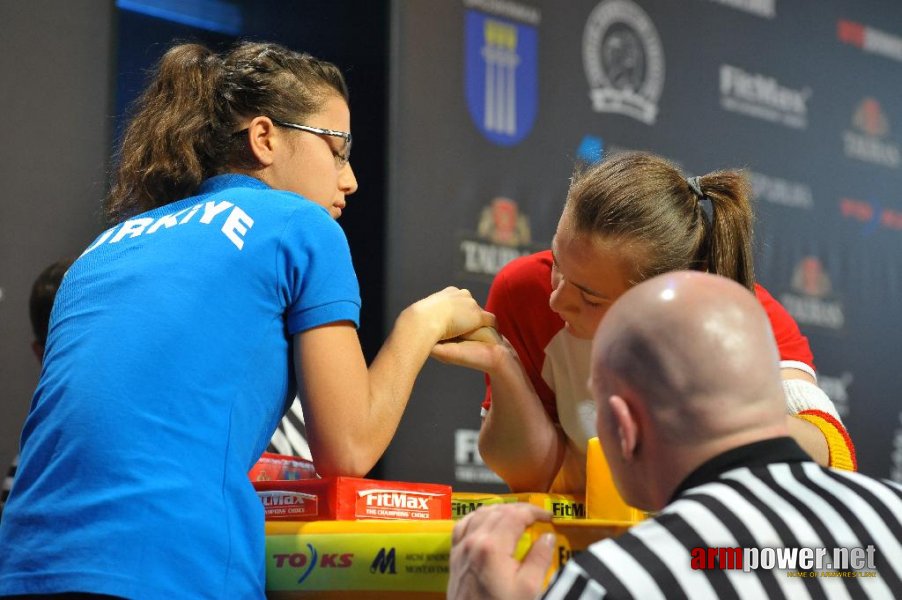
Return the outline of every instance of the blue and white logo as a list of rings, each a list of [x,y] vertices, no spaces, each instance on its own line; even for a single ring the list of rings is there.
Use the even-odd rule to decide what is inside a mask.
[[[474,10],[466,10],[466,26],[465,79],[467,106],[475,124],[488,140],[502,146],[512,146],[523,140],[531,130],[537,113],[538,84],[537,61],[537,29],[532,26],[493,16]]]

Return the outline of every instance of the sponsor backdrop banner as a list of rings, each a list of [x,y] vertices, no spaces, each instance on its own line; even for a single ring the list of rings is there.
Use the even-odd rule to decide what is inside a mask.
[[[387,311],[391,318],[412,301],[447,285],[467,287],[483,302],[494,274],[507,260],[549,246],[573,167],[618,150],[643,149],[667,156],[692,176],[721,168],[744,167],[753,181],[758,218],[756,243],[758,278],[790,311],[813,346],[821,387],[835,401],[857,445],[861,471],[902,481],[902,418],[898,347],[902,339],[902,104],[902,5],[888,2],[755,0],[585,0],[562,3],[549,0],[455,0],[424,2],[397,0],[392,7],[393,28]],[[480,373],[431,362],[420,377],[403,422],[381,466],[385,478],[449,483],[459,490],[501,489],[500,482],[483,465],[475,448],[484,388]]]

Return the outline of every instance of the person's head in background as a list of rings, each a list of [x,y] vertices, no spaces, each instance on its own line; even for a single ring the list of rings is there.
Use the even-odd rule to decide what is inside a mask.
[[[708,271],[734,280],[751,290],[754,285],[752,246],[753,215],[748,181],[740,171],[721,171],[688,180],[676,167],[664,159],[647,153],[625,153],[614,155],[578,173],[573,177],[565,206],[552,243],[554,261],[550,306],[565,321],[568,331],[579,338],[590,339],[608,306],[633,285],[662,273],[678,270]]]
[[[750,290],[726,278],[701,272],[681,271],[657,276],[631,288],[609,309],[594,338],[589,386],[597,405],[597,432],[617,487],[628,504],[647,510],[659,510],[667,503],[679,484],[705,461],[732,448],[765,439],[787,435],[784,397],[779,373],[777,349],[766,314]]]
[[[46,267],[39,275],[33,283],[29,299],[29,312],[31,325],[34,337],[32,344],[33,353],[39,362],[43,362],[44,353],[48,332],[51,313],[56,294],[64,275],[73,262],[73,258],[64,258]]]
[[[332,64],[272,43],[241,43],[223,57],[198,44],[175,45],[162,57],[155,77],[133,108],[133,116],[123,138],[113,185],[105,206],[105,216],[112,225],[143,212],[194,195],[203,180],[215,175],[231,172],[254,176],[276,189],[295,192],[326,208],[334,219],[339,217],[347,196],[357,190],[357,183],[349,162],[351,142],[347,87],[341,72]]]

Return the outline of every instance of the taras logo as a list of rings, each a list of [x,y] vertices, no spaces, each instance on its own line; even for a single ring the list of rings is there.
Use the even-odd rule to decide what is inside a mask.
[[[831,293],[832,289],[832,285],[830,280],[823,268],[819,259],[813,256],[809,256],[802,259],[798,264],[793,274],[792,281],[792,288],[797,291],[809,296],[820,298],[824,297]]]
[[[590,96],[594,111],[617,113],[625,115],[650,125],[655,122],[658,110],[657,103],[662,92],[665,72],[662,45],[657,30],[646,12],[631,0],[605,0],[596,6],[588,18],[583,35],[583,63],[590,89]]]
[[[874,137],[883,136],[887,134],[889,130],[888,122],[882,111],[878,101],[872,98],[865,98],[859,105],[854,114],[853,119],[853,123],[858,129],[866,134]]]
[[[801,325],[821,326],[827,329],[840,330],[844,327],[845,319],[842,305],[833,292],[831,281],[819,259],[813,256],[808,256],[800,260],[795,269],[791,280],[792,293],[785,293],[780,296],[780,301]]]
[[[517,246],[529,244],[531,235],[528,218],[519,212],[516,202],[507,198],[494,198],[489,206],[483,208],[480,218],[477,232],[480,237],[493,243],[508,246]]]
[[[520,212],[517,203],[509,198],[497,197],[487,206],[482,209],[475,237],[472,233],[461,235],[459,245],[462,264],[460,269],[463,275],[475,275],[482,279],[490,280],[504,265],[514,259],[538,250],[531,242],[531,233],[528,217]]]
[[[393,546],[388,552],[384,546],[379,551],[370,566],[370,573],[375,574],[377,571],[381,574],[386,574],[387,571],[390,574],[397,574],[396,567],[396,550]]]
[[[872,98],[866,98],[857,106],[851,122],[857,131],[847,130],[843,132],[844,151],[847,156],[858,160],[892,168],[898,168],[902,162],[899,147],[895,144],[885,139],[889,132],[889,123],[878,101]]]
[[[467,106],[474,123],[488,140],[502,146],[511,146],[523,140],[531,130],[537,113],[538,85],[537,50],[538,11],[520,10],[506,10],[502,18],[469,8],[465,15],[465,79]],[[526,17],[532,24],[514,21],[515,17]],[[491,9],[493,3],[480,3]],[[469,4],[481,4],[470,0]]]

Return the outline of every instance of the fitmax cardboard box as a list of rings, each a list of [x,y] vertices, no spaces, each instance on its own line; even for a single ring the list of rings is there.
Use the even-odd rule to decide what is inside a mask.
[[[348,520],[367,519],[396,520],[400,519],[419,521],[451,518],[451,487],[447,485],[388,481],[348,477],[330,477],[319,479],[307,479],[292,481],[254,481],[254,486],[264,506],[266,520]]]

